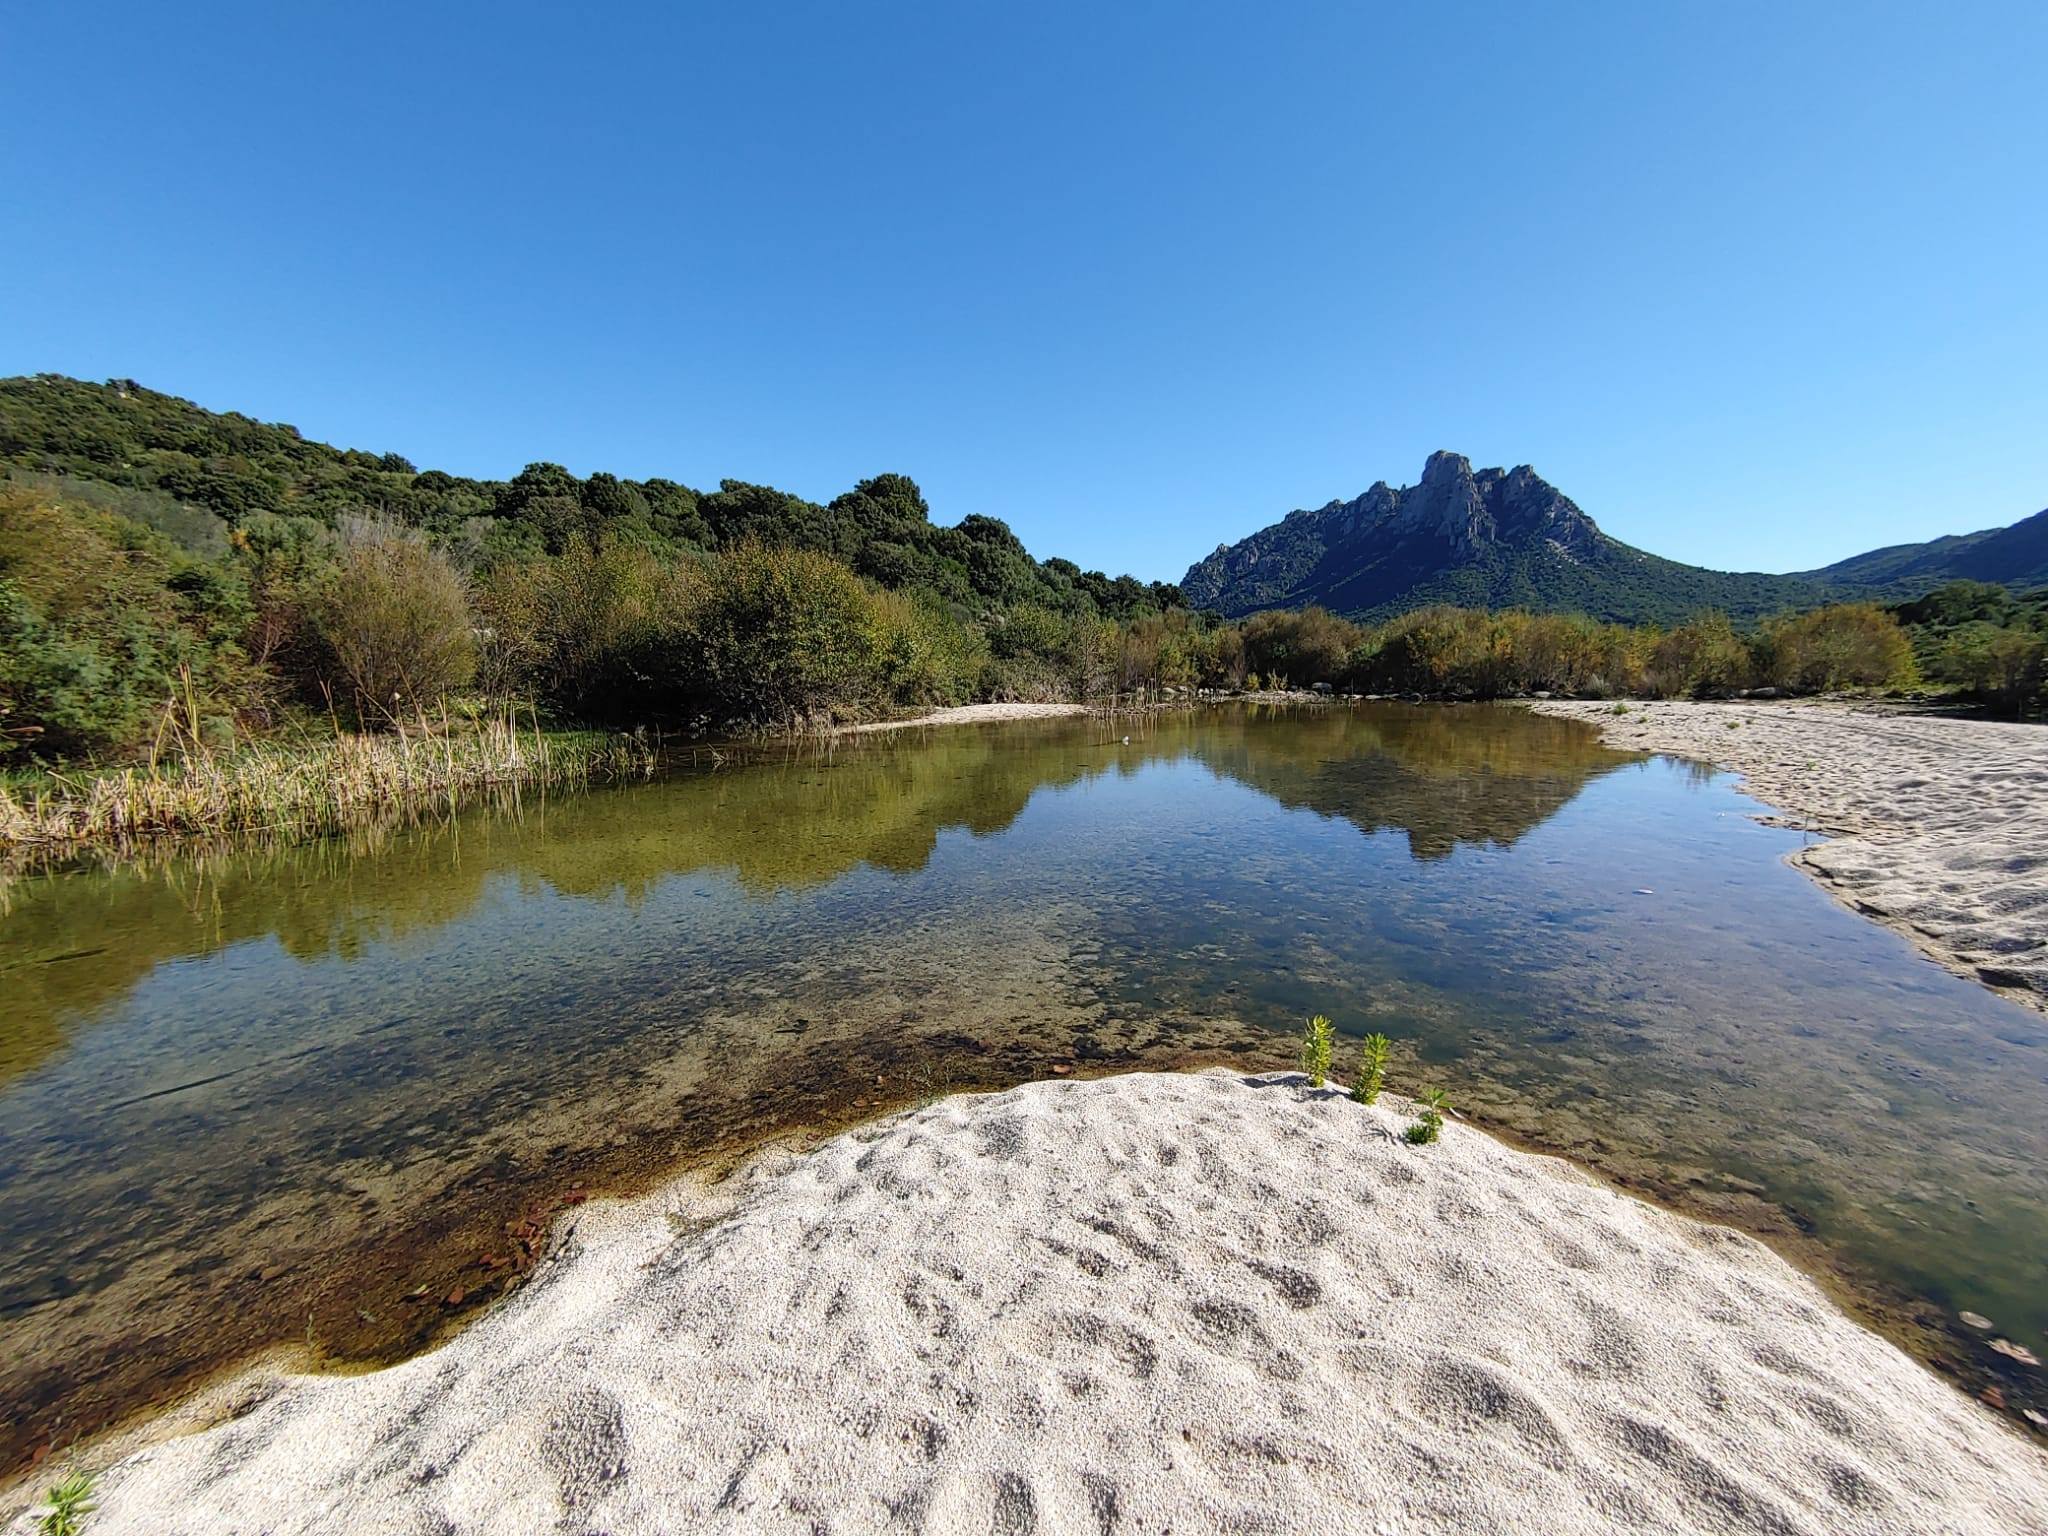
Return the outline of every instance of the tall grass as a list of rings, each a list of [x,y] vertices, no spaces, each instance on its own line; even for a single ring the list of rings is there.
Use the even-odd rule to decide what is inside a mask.
[[[450,810],[481,794],[524,786],[566,787],[651,775],[656,754],[634,738],[591,733],[548,734],[507,714],[398,733],[336,733],[292,743],[254,743],[221,753],[198,748],[136,766],[104,771],[47,771],[0,782],[0,854],[62,853],[96,846],[120,846],[151,838],[276,833],[310,838],[428,810]]]

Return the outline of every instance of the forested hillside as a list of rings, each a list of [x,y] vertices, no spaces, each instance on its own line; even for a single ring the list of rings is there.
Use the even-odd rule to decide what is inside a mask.
[[[1085,571],[1065,560],[1035,561],[1000,520],[971,514],[954,527],[934,524],[918,485],[901,474],[878,474],[823,505],[769,487],[728,480],[705,492],[665,479],[635,481],[600,472],[580,480],[559,465],[535,462],[507,481],[478,480],[417,468],[401,454],[342,449],[306,439],[293,427],[212,411],[124,380],[100,385],[52,375],[0,380],[0,459],[18,480],[83,499],[159,528],[194,553],[218,553],[229,531],[267,518],[304,519],[328,529],[345,517],[376,516],[430,536],[473,564],[560,553],[576,538],[626,539],[663,551],[709,551],[749,541],[823,551],[888,589],[918,589],[963,605],[1033,603],[1121,618],[1180,604],[1175,587]]]

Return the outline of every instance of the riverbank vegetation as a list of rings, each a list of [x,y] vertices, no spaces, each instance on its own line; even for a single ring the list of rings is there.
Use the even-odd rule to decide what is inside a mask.
[[[1188,610],[1177,588],[1035,559],[997,519],[937,525],[914,481],[877,475],[825,503],[730,479],[712,491],[533,464],[506,482],[470,480],[304,440],[294,429],[216,414],[130,384],[35,378],[0,383],[0,772],[12,772],[10,824],[44,823],[59,799],[67,823],[182,826],[304,815],[324,824],[356,791],[441,794],[474,775],[597,773],[605,755],[585,745],[514,757],[484,723],[513,720],[620,730],[802,726],[978,700],[1103,700],[1171,690],[1309,688],[1436,697],[1710,695],[1898,687],[1927,679],[2014,714],[2036,706],[2041,691],[2048,602],[1960,582],[1900,608],[1840,604],[1740,628],[1713,613],[1667,629],[1556,615],[1433,607],[1365,626],[1313,609],[1226,621]],[[362,738],[316,772],[306,764],[342,738]],[[83,767],[97,788],[66,793]]]
[[[506,716],[435,722],[434,728],[376,733],[341,731],[322,736],[250,743],[220,752],[204,746],[117,768],[16,770],[0,777],[0,849],[60,852],[83,845],[118,845],[160,836],[206,837],[272,833],[313,836],[348,830],[406,812],[457,807],[490,793],[515,793],[522,787],[573,787],[648,775],[657,758],[644,741],[609,733],[544,731]]]

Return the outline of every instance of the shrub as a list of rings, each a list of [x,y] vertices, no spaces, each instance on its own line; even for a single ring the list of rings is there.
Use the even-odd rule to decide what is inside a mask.
[[[1450,1107],[1448,1096],[1442,1088],[1429,1087],[1418,1098],[1417,1121],[1404,1130],[1404,1138],[1408,1143],[1420,1145],[1434,1143],[1440,1138],[1444,1114]]]
[[[92,643],[67,635],[44,619],[13,582],[0,577],[0,753],[27,748],[60,756],[100,749],[126,741],[136,735],[144,706],[126,679],[116,678],[106,656]]]
[[[900,704],[949,705],[967,701],[984,679],[989,660],[987,644],[977,632],[971,632],[931,599],[879,590],[870,595],[881,690],[890,699]]]
[[[1899,685],[1912,681],[1914,668],[1910,642],[1894,616],[1875,604],[1857,603],[1830,606],[1767,622],[1758,641],[1763,671],[1769,682],[1782,688],[1805,692]]]
[[[1400,616],[1385,626],[1367,669],[1370,681],[1380,690],[1493,698],[1515,690],[1511,622],[1479,611],[1437,606]]]
[[[686,621],[695,604],[694,565],[666,565],[643,545],[572,538],[559,557],[509,562],[494,569],[477,596],[483,624],[479,649],[480,681],[494,695],[530,693],[584,718],[642,717],[658,712],[663,701],[650,675],[662,638]]]
[[[1604,624],[1578,615],[1516,614],[1502,616],[1510,631],[1516,687],[1522,691],[1541,691],[1577,695],[1609,691],[1616,681],[1631,687],[1640,665],[1634,653],[1641,645],[1641,636],[1623,626]]]
[[[1930,668],[1936,679],[1966,687],[1989,703],[2018,714],[2040,695],[2048,668],[2048,639],[2031,630],[1975,621],[1957,628],[1943,643]]]
[[[988,642],[993,656],[1002,659],[1035,659],[1060,664],[1070,662],[1076,637],[1076,624],[1069,616],[1039,604],[1023,604],[1012,609],[990,628]]]
[[[881,696],[883,660],[871,592],[847,565],[817,551],[742,543],[709,562],[703,598],[688,626],[700,685],[719,705],[756,720],[791,720],[824,714]]]
[[[1351,1089],[1351,1098],[1356,1102],[1369,1105],[1377,1102],[1384,1085],[1385,1075],[1391,1048],[1391,1040],[1383,1033],[1376,1032],[1363,1037],[1360,1064]]]
[[[0,491],[0,754],[13,750],[51,758],[127,753],[148,746],[175,690],[187,721],[230,727],[233,713],[249,696],[256,680],[237,643],[248,619],[248,594],[233,572],[186,558],[162,535],[114,513],[56,502],[34,491]]]
[[[1724,615],[1713,613],[1694,618],[1657,638],[1651,646],[1643,682],[1644,691],[1660,696],[1724,697],[1750,685],[1754,664],[1750,651]]]
[[[1330,1068],[1334,1038],[1334,1025],[1327,1016],[1318,1014],[1307,1020],[1304,1026],[1299,1055],[1300,1069],[1307,1077],[1312,1088],[1321,1088],[1326,1081]]]
[[[1246,668],[1271,678],[1282,675],[1298,686],[1337,681],[1346,676],[1350,657],[1364,635],[1359,626],[1316,606],[1296,611],[1267,611],[1250,616],[1241,627],[1242,645]]]
[[[477,655],[465,580],[447,558],[420,538],[386,524],[358,522],[346,528],[335,561],[320,582],[310,604],[310,617],[324,654],[323,680],[343,694],[361,721],[395,720],[474,680]]]

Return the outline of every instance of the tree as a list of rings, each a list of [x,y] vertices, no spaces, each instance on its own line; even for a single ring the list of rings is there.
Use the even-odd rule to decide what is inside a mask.
[[[615,534],[621,530],[611,525],[627,525],[645,528],[651,526],[651,510],[648,500],[639,488],[610,473],[598,472],[590,476],[581,486],[580,503],[594,528],[607,534]]]

